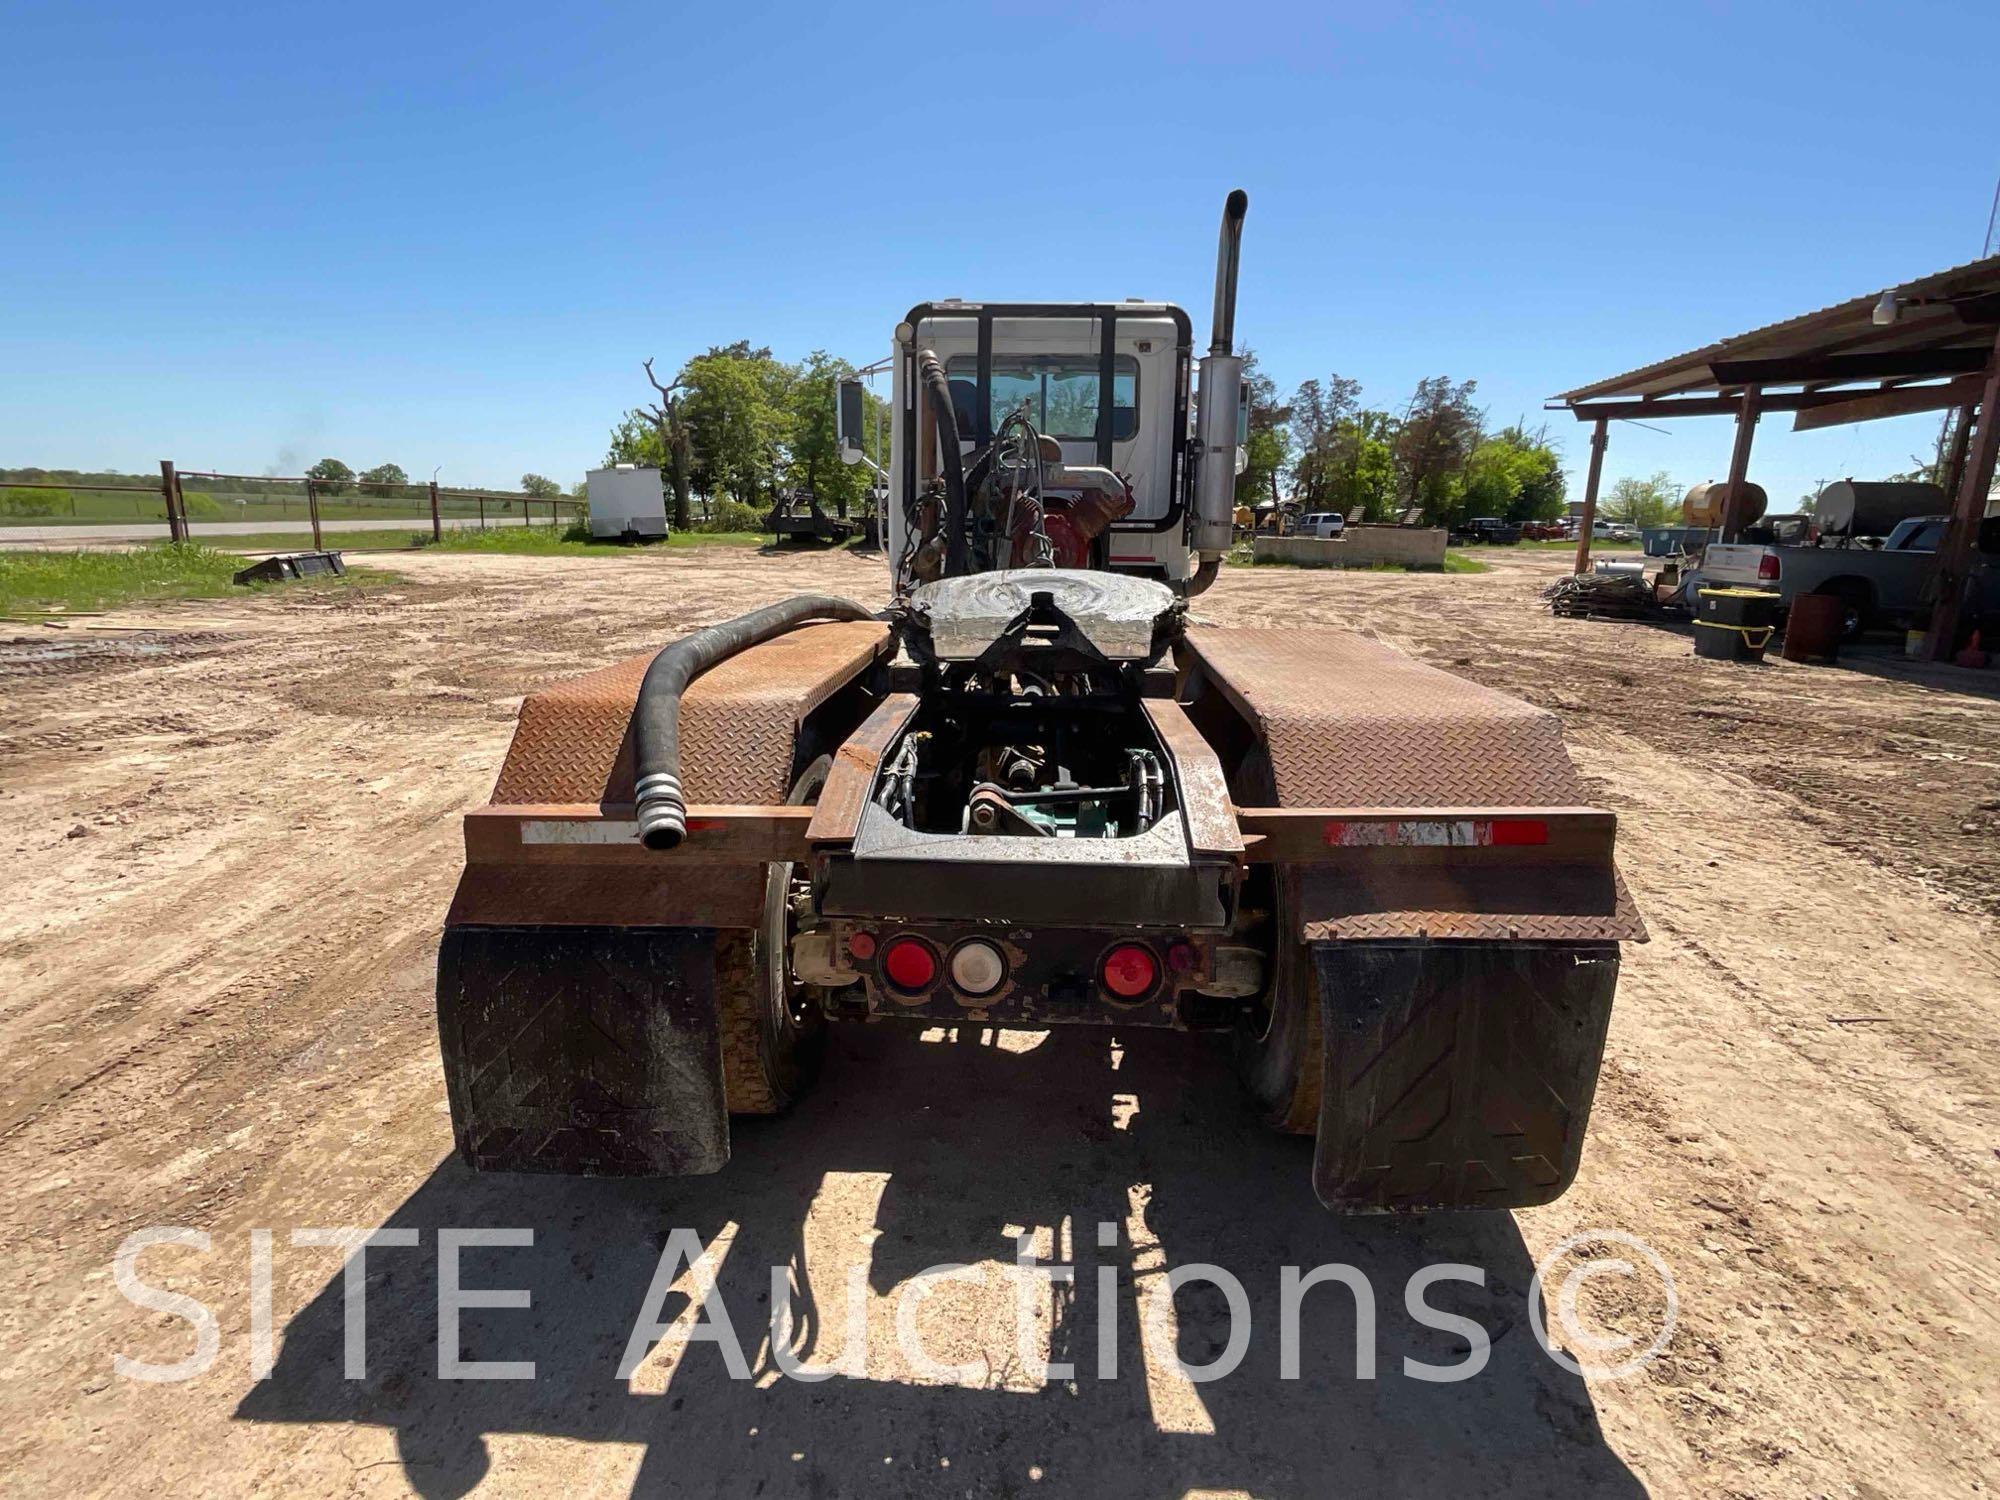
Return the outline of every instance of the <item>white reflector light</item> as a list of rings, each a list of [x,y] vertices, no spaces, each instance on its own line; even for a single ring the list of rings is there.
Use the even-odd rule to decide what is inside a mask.
[[[1003,956],[992,944],[974,940],[963,943],[952,952],[949,965],[953,982],[962,992],[976,996],[985,995],[998,987],[1006,975],[1006,965]]]

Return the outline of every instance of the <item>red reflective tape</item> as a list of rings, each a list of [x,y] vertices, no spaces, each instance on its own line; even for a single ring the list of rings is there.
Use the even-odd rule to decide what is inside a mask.
[[[684,829],[688,832],[705,832],[719,830],[725,826],[725,821],[721,819],[691,819],[686,821]]]
[[[1467,820],[1451,819],[1407,819],[1364,822],[1328,819],[1323,825],[1324,843],[1333,848],[1534,846],[1548,843],[1548,824],[1544,819]]]

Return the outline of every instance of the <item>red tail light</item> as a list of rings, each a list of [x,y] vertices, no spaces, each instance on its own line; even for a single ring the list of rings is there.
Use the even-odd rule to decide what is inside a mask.
[[[1153,989],[1158,979],[1158,963],[1150,950],[1142,945],[1129,943],[1116,946],[1104,958],[1100,977],[1104,988],[1117,998],[1130,1000],[1142,997]]]
[[[938,976],[938,960],[931,947],[920,939],[905,936],[892,940],[882,951],[882,971],[890,984],[903,991],[914,993],[930,989]]]
[[[1777,581],[1780,575],[1780,560],[1775,554],[1765,553],[1759,558],[1757,574],[1760,581]]]

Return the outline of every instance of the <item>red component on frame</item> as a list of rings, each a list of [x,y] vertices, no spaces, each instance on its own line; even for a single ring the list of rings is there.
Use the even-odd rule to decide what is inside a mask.
[[[1141,998],[1152,990],[1158,980],[1159,970],[1157,961],[1151,951],[1143,945],[1128,943],[1116,946],[1104,958],[1100,977],[1104,988],[1117,998],[1130,1000]]]
[[[883,951],[881,968],[889,983],[902,991],[914,993],[928,989],[935,983],[938,973],[938,962],[935,954],[928,944],[917,938],[901,937],[891,941]]]
[[[1123,494],[1113,495],[1093,488],[1073,498],[1052,498],[1039,519],[1049,541],[1056,567],[1082,569],[1090,567],[1092,542],[1107,530],[1112,523],[1129,515],[1137,504],[1128,484]],[[1036,556],[1036,507],[1033,500],[1024,496],[1015,503],[1012,539],[1012,566],[1031,566]]]
[[[849,936],[847,946],[848,952],[855,960],[865,962],[873,958],[877,950],[877,938],[872,932],[858,931]]]
[[[1176,940],[1167,947],[1167,964],[1170,971],[1177,973],[1189,973],[1196,969],[1199,961],[1199,953],[1194,944],[1185,940]]]
[[[1058,510],[1045,513],[1044,526],[1058,567],[1077,569],[1086,568],[1089,564],[1090,544],[1088,539],[1082,537],[1067,511]]]

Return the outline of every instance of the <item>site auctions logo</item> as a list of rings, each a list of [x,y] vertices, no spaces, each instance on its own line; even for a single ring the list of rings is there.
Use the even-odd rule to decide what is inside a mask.
[[[1677,1322],[1679,1303],[1676,1283],[1664,1259],[1648,1244],[1632,1234],[1616,1230],[1587,1230],[1567,1237],[1551,1249],[1538,1264],[1527,1298],[1531,1326],[1544,1351],[1561,1366],[1589,1380],[1617,1380],[1639,1371],[1668,1345]],[[1652,1340],[1637,1353],[1611,1364],[1602,1361],[1634,1347],[1638,1337],[1633,1333],[1601,1334],[1588,1327],[1578,1307],[1580,1292],[1591,1280],[1612,1276],[1635,1279],[1642,1274],[1632,1261],[1616,1254],[1591,1254],[1610,1246],[1623,1246],[1637,1251],[1659,1283],[1657,1312],[1650,1318],[1640,1318],[1657,1324]],[[1555,1294],[1556,1316],[1568,1345],[1593,1357],[1587,1361],[1556,1347],[1548,1333],[1544,1311],[1547,1283],[1553,1270],[1570,1262]]]
[[[1678,1291],[1667,1263],[1649,1244],[1622,1230],[1586,1230],[1563,1239],[1542,1258],[1527,1289],[1528,1318],[1537,1342],[1552,1361],[1588,1381],[1618,1380],[1639,1371],[1670,1343],[1678,1317]],[[947,1363],[926,1347],[921,1320],[925,1300],[953,1285],[985,1292],[999,1279],[1013,1295],[982,1302],[995,1312],[1011,1303],[1014,1339],[1008,1367],[1039,1385],[1078,1379],[1077,1359],[1050,1360],[1048,1320],[1058,1282],[1074,1291],[1079,1267],[1037,1259],[1033,1232],[1022,1232],[1011,1265],[938,1263],[902,1280],[893,1291],[894,1344],[906,1376],[928,1384],[984,1386],[995,1373],[984,1358]],[[1235,1375],[1254,1343],[1253,1301],[1242,1280],[1219,1264],[1192,1263],[1169,1267],[1151,1263],[1135,1279],[1140,1345],[1148,1371],[1169,1369],[1195,1385]],[[660,1351],[710,1343],[733,1381],[760,1380],[715,1274],[726,1249],[686,1227],[668,1233],[643,1294],[637,1297],[614,1377],[629,1381]],[[530,1288],[466,1285],[463,1251],[534,1248],[533,1228],[438,1228],[436,1232],[437,1379],[515,1382],[537,1378],[534,1359],[476,1360],[462,1352],[460,1330],[464,1312],[527,1311],[535,1305]],[[129,1303],[189,1324],[194,1348],[171,1363],[114,1356],[117,1374],[142,1382],[178,1382],[205,1374],[221,1353],[220,1325],[214,1309],[191,1295],[149,1282],[140,1275],[139,1256],[157,1246],[211,1252],[211,1235],[188,1227],[153,1227],[128,1235],[113,1257],[114,1281]],[[750,1343],[766,1370],[803,1383],[870,1374],[869,1266],[864,1259],[848,1266],[845,1290],[845,1337],[837,1360],[807,1364],[797,1343],[799,1288],[788,1263],[768,1267],[768,1343]],[[1342,1287],[1351,1303],[1354,1379],[1378,1379],[1378,1294],[1368,1274],[1350,1263],[1277,1268],[1278,1379],[1302,1379],[1301,1313],[1308,1293],[1321,1286]],[[1493,1341],[1481,1320],[1435,1306],[1429,1295],[1442,1284],[1488,1285],[1482,1266],[1442,1261],[1414,1269],[1400,1287],[1400,1304],[1414,1325],[1463,1342],[1463,1356],[1447,1363],[1402,1356],[1397,1369],[1405,1379],[1442,1384],[1469,1380],[1488,1366]],[[289,1245],[341,1250],[342,1375],[351,1381],[367,1379],[369,1252],[420,1248],[424,1233],[408,1226],[375,1229],[301,1228],[289,1232]],[[269,1379],[275,1365],[272,1229],[249,1231],[249,1370],[253,1380]],[[1176,1326],[1179,1298],[1192,1285],[1219,1292],[1226,1331],[1203,1362],[1184,1359]],[[1119,1379],[1119,1265],[1102,1262],[1095,1271],[1095,1380]],[[1580,1299],[1594,1283],[1593,1304],[1613,1319],[1604,1332],[1585,1315]],[[1109,1219],[1096,1226],[1099,1249],[1118,1246],[1120,1224]],[[1549,1304],[1563,1345],[1549,1334]]]

